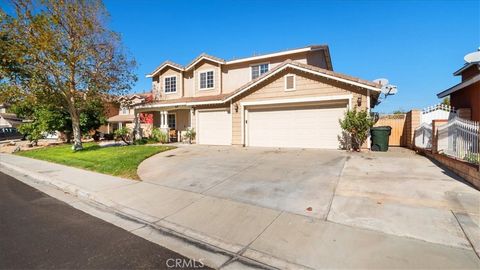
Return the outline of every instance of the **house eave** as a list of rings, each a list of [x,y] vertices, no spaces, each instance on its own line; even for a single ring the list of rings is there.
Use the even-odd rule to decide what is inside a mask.
[[[437,94],[438,99],[439,98],[443,98],[449,95],[466,87],[470,85],[479,81],[480,81],[480,74],[477,75],[471,78],[466,81],[462,82],[443,91]]]

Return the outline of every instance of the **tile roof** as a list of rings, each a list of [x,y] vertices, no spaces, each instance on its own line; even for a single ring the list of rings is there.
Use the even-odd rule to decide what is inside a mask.
[[[106,120],[109,122],[133,122],[135,117],[134,117],[133,113],[132,115],[116,115],[111,117]]]
[[[181,65],[177,63],[173,62],[169,60],[168,60],[166,61],[165,61],[156,68],[150,75],[152,75],[156,73],[162,69],[165,66],[169,65],[179,69],[180,70],[184,70],[184,67]]]
[[[283,68],[288,65],[296,66],[307,69],[313,71],[321,73],[335,77],[344,79],[350,81],[359,83],[378,88],[380,89],[380,85],[373,82],[354,77],[340,73],[336,72],[310,65],[297,62],[289,59],[285,61],[281,64],[256,79],[249,82],[231,93],[230,95],[233,96],[243,91],[264,78],[269,76],[273,73]]]
[[[237,89],[231,93],[211,96],[193,97],[187,97],[176,99],[155,101],[147,104],[145,104],[149,106],[154,105],[165,105],[179,103],[207,102],[226,102],[242,92],[248,90],[252,86],[265,78],[270,76],[277,71],[281,70],[287,66],[303,68],[309,70],[327,75],[333,77],[365,85],[371,87],[376,88],[380,91],[381,86],[371,81],[364,80],[359,78],[332,71],[314,66],[293,61],[289,59],[285,61],[281,64],[259,77],[245,84]]]
[[[191,69],[190,68],[191,66],[195,64],[195,63],[203,58],[210,59],[217,62],[225,63],[225,60],[218,57],[216,57],[211,55],[205,54],[207,53],[202,53],[194,59],[187,65],[186,64],[185,70]]]
[[[160,100],[149,103],[146,105],[155,105],[168,104],[179,103],[200,102],[221,101],[223,101],[225,97],[229,96],[231,94],[222,94],[218,95],[205,96],[197,97],[186,97],[177,99],[165,100]]]

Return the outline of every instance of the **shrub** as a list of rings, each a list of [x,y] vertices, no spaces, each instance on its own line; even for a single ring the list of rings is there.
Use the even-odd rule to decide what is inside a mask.
[[[151,139],[155,141],[156,142],[167,143],[168,141],[168,134],[165,132],[164,132],[157,128],[154,128],[152,131]]]
[[[22,134],[35,146],[38,144],[38,140],[44,138],[43,131],[41,127],[40,129],[38,124],[34,122],[30,122],[32,123],[26,123],[19,126],[19,132]]]
[[[194,128],[188,128],[185,134],[185,136],[189,141],[189,143],[191,143],[193,139],[194,140],[196,136],[196,132]]]
[[[118,129],[114,132],[116,139],[120,139],[128,145],[130,144],[129,140],[131,131],[130,130],[130,129],[126,127],[123,127]]]
[[[360,151],[361,147],[368,137],[368,133],[370,129],[374,123],[372,119],[369,115],[367,111],[362,110],[358,111],[355,109],[353,110],[348,110],[345,114],[344,119],[339,121],[341,127],[349,136],[352,141],[351,146],[353,150]]]
[[[140,138],[142,139],[138,139],[134,141],[134,144],[137,145],[144,145],[148,143],[148,139],[144,138]]]

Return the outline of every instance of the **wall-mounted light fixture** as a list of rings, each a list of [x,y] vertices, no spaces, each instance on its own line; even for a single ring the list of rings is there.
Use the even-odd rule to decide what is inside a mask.
[[[358,97],[357,100],[357,106],[360,107],[362,103],[362,97]]]
[[[235,112],[238,113],[238,107],[239,107],[237,102],[236,104],[235,102],[234,106]]]

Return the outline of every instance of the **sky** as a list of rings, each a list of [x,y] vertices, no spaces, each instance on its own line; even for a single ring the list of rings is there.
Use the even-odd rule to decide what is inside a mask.
[[[480,1],[284,1],[280,0],[274,1],[190,1],[106,0],[105,4],[111,16],[109,27],[120,33],[129,54],[139,63],[136,72],[139,79],[132,92],[148,92],[151,88],[151,79],[144,77],[165,60],[170,60],[183,65],[189,62],[203,52],[228,60],[243,57],[317,44],[327,44],[330,50],[334,71],[369,80],[385,78],[398,87],[398,94],[389,97],[376,107],[375,111],[387,113],[397,110],[419,109],[442,102],[435,95],[461,81],[451,74],[464,64],[463,55],[475,51],[480,45]]]

